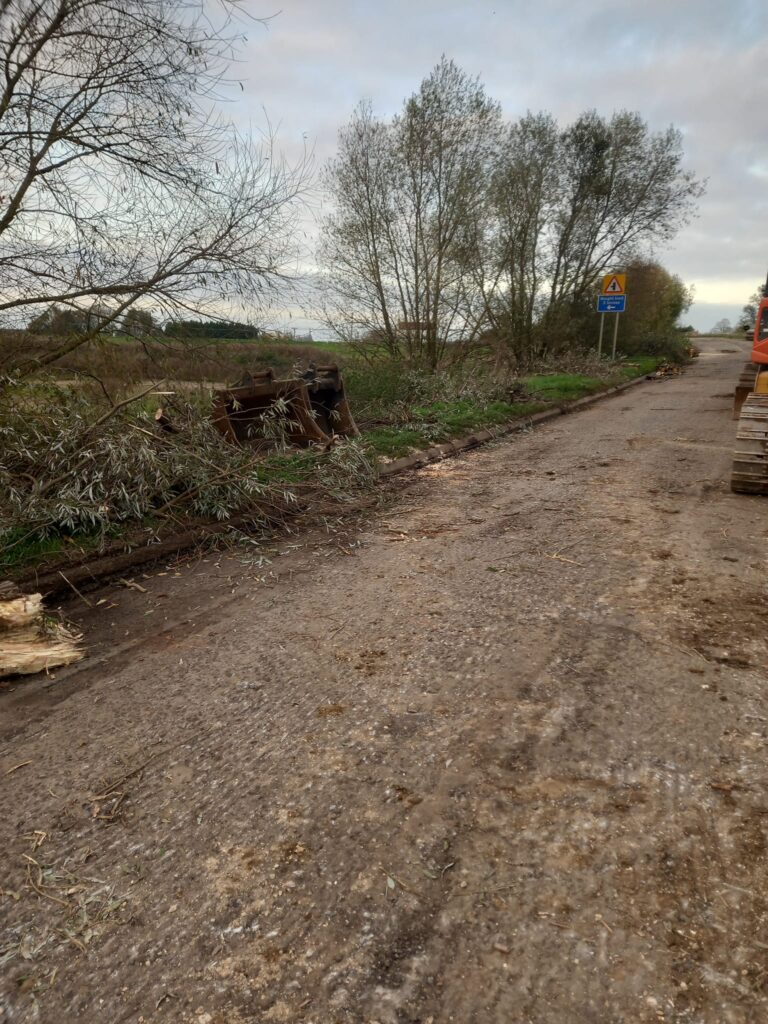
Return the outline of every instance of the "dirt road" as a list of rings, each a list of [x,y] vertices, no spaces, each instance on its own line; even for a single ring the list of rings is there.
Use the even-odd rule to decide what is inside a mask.
[[[0,744],[4,1021],[348,1024],[613,1024],[657,1021],[727,1024],[768,1020],[766,565],[768,501],[729,494],[730,394],[745,354],[732,343],[708,342],[696,366],[679,379],[644,385],[586,411],[400,481],[385,505],[353,539],[298,538],[262,568],[212,556],[141,582],[147,593],[113,587],[86,617],[94,648],[91,661],[55,681],[31,680],[0,693],[4,738]]]

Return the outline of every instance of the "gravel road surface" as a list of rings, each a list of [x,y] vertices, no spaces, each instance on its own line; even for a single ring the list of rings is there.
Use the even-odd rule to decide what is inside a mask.
[[[7,684],[0,690],[1,1022],[194,1024],[623,1024],[737,1024],[768,1021],[766,593],[767,500],[730,494],[731,392],[746,354],[742,344],[710,340],[695,365],[679,378],[643,385],[584,411],[389,484],[385,500],[351,534],[299,536],[279,546],[268,565],[212,555],[135,578],[147,593],[114,585],[88,595],[95,607],[72,604],[93,647],[87,662],[54,676]]]

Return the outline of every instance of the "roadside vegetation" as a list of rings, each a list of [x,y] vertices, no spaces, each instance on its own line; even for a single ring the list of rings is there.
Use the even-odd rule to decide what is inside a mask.
[[[321,225],[319,282],[310,312],[335,332],[335,342],[308,343],[266,334],[259,324],[274,294],[283,295],[298,253],[295,219],[310,178],[307,160],[288,167],[270,139],[257,143],[209,112],[213,97],[226,95],[238,47],[238,5],[223,1],[217,23],[204,5],[154,0],[21,0],[0,12],[0,50],[7,72],[0,122],[0,151],[5,173],[0,222],[0,571],[20,573],[60,556],[155,542],[169,532],[205,522],[237,522],[237,530],[268,531],[304,515],[330,515],[355,503],[375,479],[377,460],[526,416],[688,357],[687,340],[675,326],[692,299],[682,282],[644,254],[672,236],[692,214],[702,186],[684,166],[679,132],[652,133],[637,114],[587,112],[565,127],[543,112],[508,125],[482,85],[444,57],[389,122],[361,104],[340,134],[338,154],[322,173],[330,213]],[[362,437],[317,450],[292,451],[277,409],[267,450],[226,444],[210,423],[211,391],[269,366],[282,378],[324,362],[339,364]],[[596,358],[595,287],[607,270],[629,274],[629,306],[622,318],[616,361]],[[154,419],[160,406],[172,429]]]
[[[501,425],[654,370],[660,360],[654,355],[600,364],[593,359],[567,373],[541,371],[518,378],[493,373],[489,354],[433,374],[392,360],[388,354],[354,345],[329,346],[257,342],[220,346],[214,343],[154,353],[147,368],[130,345],[112,350],[111,376],[100,377],[68,366],[13,387],[14,400],[0,418],[0,509],[0,571],[14,577],[106,550],[157,542],[170,533],[208,522],[233,522],[231,541],[284,528],[299,517],[335,516],[357,506],[376,478],[376,463],[483,428]],[[254,371],[270,365],[287,374],[295,367],[328,359],[329,350],[344,372],[348,394],[362,437],[324,450],[295,451],[287,444],[278,419],[271,449],[266,453],[225,443],[210,421],[211,380],[234,381],[246,368]],[[173,423],[174,433],[158,430],[154,415],[160,406]],[[160,376],[183,361],[186,379],[176,381]]]

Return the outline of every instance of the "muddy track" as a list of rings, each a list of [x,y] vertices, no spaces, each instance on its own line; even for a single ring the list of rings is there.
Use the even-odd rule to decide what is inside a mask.
[[[182,564],[142,582],[148,593],[105,588],[105,604],[83,613],[94,653],[81,669],[0,691],[5,713],[0,761],[2,775],[3,1007],[7,1021],[154,1021],[219,1024],[271,1021],[488,1024],[587,1022],[759,1022],[768,1015],[768,938],[765,650],[766,503],[727,491],[732,425],[727,394],[744,358],[711,344],[685,377],[631,390],[601,405],[402,480],[352,537],[309,536],[274,553],[272,566],[256,570],[228,556]]]

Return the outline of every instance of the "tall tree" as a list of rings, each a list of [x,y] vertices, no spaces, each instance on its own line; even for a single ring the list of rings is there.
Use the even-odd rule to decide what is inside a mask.
[[[152,334],[154,327],[154,318],[149,310],[134,307],[129,309],[122,321],[122,328],[125,333],[134,337],[143,337]]]
[[[709,333],[713,335],[727,335],[733,332],[733,328],[730,319],[726,318],[720,318],[711,329]]]
[[[258,300],[283,271],[288,257],[291,201],[304,187],[306,165],[290,169],[267,147],[259,148],[241,137],[214,110],[239,40],[230,26],[238,5],[228,0],[217,10],[199,0],[6,0],[0,7],[0,176],[0,315],[6,325],[23,322],[55,303],[86,312],[98,306],[100,315],[63,345],[35,361],[5,367],[17,376],[51,362],[121,319],[135,303],[149,300],[168,317],[190,308],[200,313],[237,297]]]
[[[54,305],[48,307],[31,319],[26,328],[30,333],[54,336],[62,338],[83,333],[89,329],[89,314],[85,311]]]
[[[394,353],[404,350],[435,366],[447,341],[494,336],[519,365],[543,357],[556,346],[582,343],[591,318],[595,288],[602,273],[645,256],[653,247],[670,239],[691,216],[704,187],[684,166],[680,133],[674,127],[654,134],[638,114],[622,111],[605,118],[590,110],[563,128],[548,114],[529,114],[504,128],[498,106],[487,97],[481,84],[444,58],[390,122],[376,118],[368,104],[362,104],[340,136],[338,157],[327,166],[325,181],[335,208],[325,221],[321,254],[331,295],[326,321],[337,328],[345,319],[385,344]]]
[[[406,351],[434,369],[447,342],[477,333],[476,294],[472,288],[468,244],[472,225],[484,205],[490,165],[498,143],[502,119],[497,105],[487,97],[481,84],[461,71],[454,62],[443,58],[391,122],[377,120],[368,104],[360,105],[339,138],[339,155],[326,167],[325,182],[334,202],[334,212],[325,219],[321,254],[337,301],[327,318],[332,325],[338,323],[339,312],[382,339],[392,352]]]
[[[506,143],[499,153],[492,190],[493,216],[486,220],[486,236],[476,234],[478,279],[483,291],[488,318],[496,333],[504,338],[518,359],[524,361],[544,356],[553,346],[574,340],[601,274],[636,258],[653,243],[669,240],[691,215],[703,186],[684,168],[680,133],[673,128],[654,135],[637,113],[620,112],[607,119],[588,111],[571,125],[560,129],[549,115],[527,116],[509,128]]]
[[[653,343],[667,339],[674,333],[680,318],[689,308],[693,300],[693,293],[677,275],[672,274],[655,261],[637,260],[620,267],[627,274],[627,308],[621,319],[621,344],[624,351],[652,350]]]
[[[532,348],[535,329],[544,310],[547,281],[550,273],[552,226],[556,220],[561,200],[560,137],[556,120],[549,114],[529,114],[507,128],[492,169],[487,207],[479,211],[472,240],[475,252],[473,263],[474,281],[483,302],[485,318],[492,334],[504,341],[515,361],[525,363]]]

